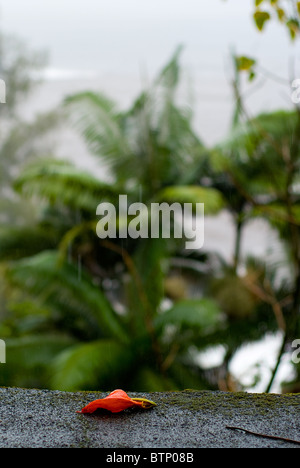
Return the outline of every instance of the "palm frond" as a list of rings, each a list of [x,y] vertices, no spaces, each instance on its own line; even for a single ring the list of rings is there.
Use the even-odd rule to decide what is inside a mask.
[[[179,301],[168,310],[165,312],[157,316],[155,320],[155,325],[158,330],[170,324],[180,329],[187,328],[191,329],[199,333],[206,333],[221,323],[221,311],[217,304],[214,300],[206,298],[201,299],[186,299]]]
[[[76,125],[84,139],[93,153],[101,157],[102,161],[108,164],[112,175],[126,188],[139,185],[143,187],[146,196],[165,185],[178,181],[189,167],[194,166],[196,160],[203,155],[201,151],[203,146],[192,127],[192,114],[190,108],[178,105],[176,95],[180,79],[180,66],[179,59],[182,48],[178,48],[169,62],[159,74],[153,85],[138,96],[129,110],[122,112],[116,111],[114,103],[101,94],[88,92],[69,97],[66,102],[67,107],[76,115]]]
[[[84,322],[91,335],[98,336],[112,336],[122,341],[127,341],[127,336],[122,326],[120,317],[117,316],[111,305],[100,288],[94,285],[92,280],[87,273],[79,271],[77,266],[66,262],[62,264],[59,261],[59,255],[55,252],[47,251],[33,257],[15,262],[7,267],[6,277],[10,284],[31,296],[33,301],[37,301],[48,306],[52,311],[62,317],[80,317]]]
[[[34,255],[45,250],[49,250],[53,249],[57,246],[58,240],[57,236],[54,230],[41,226],[31,226],[33,227],[26,226],[12,227],[4,226],[0,231],[0,260],[14,260]]]
[[[49,333],[29,334],[15,338],[8,338],[5,340],[6,344],[6,352],[9,359],[9,365],[1,366],[0,385],[4,386],[34,388],[49,388],[49,367],[54,358],[67,348],[74,345],[74,340],[70,336],[59,333]]]
[[[121,120],[121,114],[117,111],[114,103],[107,97],[101,93],[87,92],[83,92],[66,98],[65,103],[66,108],[69,110],[71,119],[75,127],[79,130],[92,154],[101,157],[103,162],[110,163],[110,158],[119,157],[126,155],[128,151],[128,142],[122,131]]]
[[[167,64],[165,65],[155,81],[155,85],[163,87],[169,93],[176,88],[180,80],[180,74],[181,68],[179,63],[179,59],[183,49],[183,45],[179,45],[176,49],[173,55]]]
[[[100,340],[90,343],[77,345],[68,349],[60,354],[55,360],[52,365],[52,377],[51,382],[52,388],[67,391],[90,390],[108,390],[120,385],[125,378],[126,371],[132,362],[132,357],[129,348],[113,340]]]
[[[139,245],[134,254],[133,259],[136,275],[132,274],[132,283],[131,281],[129,308],[134,311],[137,324],[141,319],[145,327],[145,320],[152,318],[156,314],[160,307],[164,294],[164,264],[168,257],[168,251],[166,247],[166,239],[146,239]]]
[[[262,114],[255,118],[247,122],[241,123],[234,129],[226,140],[217,146],[212,154],[213,165],[217,171],[230,173],[239,186],[246,190],[251,194],[261,194],[277,195],[284,191],[287,180],[286,160],[290,156],[292,161],[297,157],[296,154],[290,155],[286,155],[286,151],[299,151],[295,145],[296,141],[295,135],[298,133],[298,117],[296,112],[280,111],[268,114]]]
[[[170,186],[160,191],[157,195],[157,199],[161,202],[167,202],[185,204],[185,203],[192,204],[194,209],[197,203],[203,203],[205,207],[205,214],[216,214],[225,208],[225,202],[221,193],[217,190],[213,188],[196,186],[191,185],[187,186],[175,186]]]
[[[89,173],[85,173],[80,169],[68,162],[52,159],[48,160],[42,160],[29,165],[18,178],[15,184],[15,188],[24,195],[30,197],[37,197],[40,199],[44,199],[51,204],[65,205],[74,209],[86,210],[91,213],[95,214],[97,206],[103,199],[107,200],[115,200],[120,192],[115,186],[102,182]]]

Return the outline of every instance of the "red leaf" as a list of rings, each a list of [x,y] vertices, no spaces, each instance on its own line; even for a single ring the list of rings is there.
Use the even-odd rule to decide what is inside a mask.
[[[145,399],[139,398],[135,399],[131,399],[123,390],[118,389],[109,394],[107,397],[93,401],[86,406],[80,411],[77,411],[77,413],[88,414],[94,413],[97,409],[104,409],[108,410],[113,413],[117,413],[131,407],[137,407],[146,409],[157,405],[155,403]]]

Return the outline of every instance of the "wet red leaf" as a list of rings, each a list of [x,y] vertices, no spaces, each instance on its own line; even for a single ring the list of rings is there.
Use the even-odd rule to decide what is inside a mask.
[[[153,402],[142,398],[131,398],[122,390],[118,389],[109,394],[107,397],[93,401],[86,406],[80,411],[76,413],[87,414],[95,413],[94,412],[99,409],[104,409],[109,411],[113,413],[117,413],[122,411],[128,408],[137,407],[147,409],[157,405]]]

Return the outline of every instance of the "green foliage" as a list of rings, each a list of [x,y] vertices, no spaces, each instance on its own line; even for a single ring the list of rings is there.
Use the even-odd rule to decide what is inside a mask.
[[[236,56],[235,58],[234,56],[235,66],[237,73],[243,72],[247,72],[249,81],[253,81],[256,76],[256,72],[255,70],[257,62],[255,59],[245,56]]]
[[[33,296],[34,300],[58,314],[57,320],[62,320],[61,328],[63,328],[63,323],[74,322],[84,329],[86,328],[95,336],[112,336],[121,340],[126,338],[114,311],[104,295],[92,282],[88,276],[79,274],[77,265],[65,263],[61,265],[58,260],[58,256],[56,252],[44,252],[27,259],[20,260],[8,267],[6,275],[9,279],[12,286],[20,288]]]
[[[6,338],[6,352],[9,360],[6,365],[1,365],[0,383],[2,387],[8,384],[15,387],[21,387],[32,388],[41,387],[48,388],[51,384],[50,379],[49,370],[53,361],[53,357],[67,348],[75,344],[70,337],[59,333],[52,334],[48,332],[41,333],[39,334],[27,334],[23,336],[16,336],[13,338]]]
[[[268,12],[264,11],[257,10],[254,14],[254,18],[257,28],[261,31],[264,29],[265,23],[271,19],[271,15]]]
[[[129,110],[122,112],[116,110],[116,105],[101,94],[88,92],[69,97],[66,101],[66,105],[70,112],[72,119],[83,136],[90,150],[107,165],[117,183],[122,184],[125,189],[129,190],[133,187],[143,187],[143,197],[148,198],[152,196],[160,189],[165,186],[180,182],[184,174],[195,166],[196,159],[203,146],[196,135],[192,128],[191,121],[192,115],[190,109],[179,107],[176,101],[178,92],[180,73],[179,60],[181,49],[180,47],[159,75],[150,89],[143,92],[137,98]]]
[[[217,171],[229,173],[242,194],[244,193],[254,197],[266,195],[283,198],[289,174],[286,170],[286,161],[284,157],[284,151],[290,151],[291,147],[290,143],[293,139],[299,125],[297,112],[280,111],[269,114],[263,114],[247,122],[243,122],[236,126],[223,144],[217,146],[213,156],[214,166]],[[298,161],[292,171],[297,175]],[[295,158],[300,157],[297,148]]]
[[[95,390],[112,388],[120,386],[120,382],[125,380],[129,364],[133,359],[129,348],[112,340],[100,340],[91,343],[81,344],[71,347],[59,354],[52,364],[53,371],[52,384],[53,388],[60,388],[61,390],[74,391],[87,388]]]
[[[222,278],[213,281],[212,290],[213,296],[224,312],[229,318],[246,318],[255,312],[256,304],[257,301],[253,295],[245,285],[242,278],[235,275],[227,275]]]
[[[180,46],[149,88],[140,94],[129,109],[121,112],[111,100],[100,93],[84,92],[68,98],[64,104],[92,154],[109,169],[110,182],[105,182],[67,162],[48,157],[31,161],[14,180],[14,190],[20,197],[31,201],[34,208],[33,221],[17,227],[5,226],[0,231],[1,273],[6,306],[1,313],[0,333],[6,338],[13,365],[0,378],[0,385],[29,385],[65,390],[105,390],[121,386],[135,390],[167,390],[187,388],[220,388],[220,381],[230,381],[229,370],[231,359],[245,343],[259,340],[269,332],[291,328],[300,295],[295,286],[293,274],[297,271],[297,248],[299,196],[299,116],[297,112],[276,112],[245,120],[241,119],[241,101],[235,123],[227,139],[209,151],[192,129],[192,110],[177,103],[180,80]],[[142,201],[148,208],[152,202],[205,203],[205,215],[215,215],[226,209],[232,213],[236,229],[235,259],[229,264],[210,252],[184,252],[184,239],[121,239],[100,240],[96,234],[96,208],[100,202],[113,202],[118,212],[119,194],[127,194],[130,203]],[[293,265],[292,280],[282,280],[270,266],[261,261],[243,261],[240,252],[244,224],[256,216],[263,216],[272,223],[281,212],[280,231]],[[215,345],[224,346],[225,358],[217,369],[205,369],[200,364],[199,353]],[[240,72],[247,72],[251,81],[257,71],[256,59],[242,56],[233,58],[237,81],[236,94],[239,98],[238,79]],[[269,18],[261,9],[263,0],[256,3],[257,26],[262,30]],[[17,152],[13,131],[7,141],[5,154]],[[117,219],[117,229],[123,220]]]
[[[170,309],[159,315],[155,321],[155,324],[158,329],[163,329],[171,324],[179,330],[180,334],[184,330],[193,330],[194,333],[202,334],[203,332],[207,333],[212,329],[219,325],[221,320],[220,310],[215,301],[207,298],[201,299],[188,299],[179,301]]]
[[[188,203],[194,206],[198,203],[203,203],[205,206],[205,210],[206,214],[217,214],[223,209],[225,205],[224,200],[221,193],[217,190],[213,188],[196,186],[188,185],[190,186],[171,186],[164,189],[158,193],[158,200],[170,203],[179,203],[183,204]]]
[[[102,182],[92,175],[84,172],[70,163],[64,161],[52,159],[48,160],[43,159],[34,162],[26,167],[15,183],[15,189],[27,197],[38,197],[39,200],[44,200],[49,204],[67,206],[73,209],[78,209],[91,213],[95,213],[95,207],[103,200],[115,201],[118,193],[118,187]]]
[[[0,256],[2,260],[7,260],[23,258],[25,256],[30,256],[42,251],[55,248],[59,239],[58,239],[57,234],[53,228],[39,226],[11,227],[5,226],[0,229]]]
[[[172,365],[179,365],[184,360],[194,367],[193,358],[187,354],[191,342],[189,333],[182,337],[180,346],[166,338],[167,323],[161,323],[157,317],[177,316],[177,323],[189,328],[196,323],[195,333],[198,341],[219,324],[215,317],[221,312],[208,301],[186,302],[186,309],[191,317],[189,322],[179,304],[165,312],[165,281],[169,274],[171,258],[182,243],[164,239],[126,240],[118,239],[103,243],[96,237],[96,206],[103,201],[113,202],[117,207],[119,194],[127,194],[131,202],[140,201],[140,196],[147,205],[156,200],[169,200],[173,197],[179,197],[181,203],[205,202],[209,211],[216,213],[223,207],[222,198],[216,189],[184,185],[183,171],[193,172],[198,157],[206,159],[207,153],[192,129],[190,110],[179,108],[176,102],[180,73],[179,60],[181,49],[179,48],[157,78],[152,88],[142,93],[127,112],[118,112],[115,105],[105,96],[88,92],[69,97],[65,103],[92,153],[109,166],[113,183],[106,183],[66,162],[51,158],[36,160],[26,166],[14,183],[14,188],[24,198],[40,202],[34,225],[18,230],[6,229],[2,231],[1,259],[10,260],[4,267],[7,300],[9,307],[2,330],[9,330],[11,314],[18,318],[13,333],[22,337],[25,331],[43,335],[48,332],[65,336],[65,350],[50,348],[40,385],[44,385],[47,378],[47,386],[67,390],[98,388],[133,384],[138,388],[152,388],[159,380],[161,388],[181,388]],[[114,290],[109,287],[110,282],[116,285]],[[198,387],[203,380],[198,378]],[[197,382],[197,374],[192,381]]]
[[[292,40],[294,40],[299,36],[300,30],[299,20],[300,12],[300,3],[295,0],[284,1],[286,0],[254,0],[254,6],[255,10],[253,15],[256,26],[260,32],[265,29],[265,25],[271,20],[275,18],[277,20],[286,27]]]

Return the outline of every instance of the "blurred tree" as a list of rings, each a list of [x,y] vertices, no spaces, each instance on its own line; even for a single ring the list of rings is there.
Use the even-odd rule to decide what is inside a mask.
[[[24,202],[16,197],[12,187],[13,180],[21,170],[23,164],[53,150],[53,143],[46,142],[45,136],[49,135],[51,131],[58,122],[58,111],[53,111],[39,116],[33,121],[24,121],[20,115],[19,105],[24,102],[37,85],[39,81],[35,78],[45,64],[46,57],[44,53],[32,53],[20,40],[0,33],[0,75],[6,84],[6,103],[0,106],[1,127],[0,134],[1,138],[0,151],[0,219],[1,225],[7,224],[11,225],[20,224],[25,221],[32,218],[33,205],[28,200]]]
[[[15,187],[23,197],[37,198],[44,207],[36,224],[28,231],[27,227],[2,237],[0,253],[2,258],[14,257],[15,261],[6,267],[7,290],[11,312],[19,319],[14,329],[15,336],[22,337],[19,349],[14,341],[14,357],[28,369],[23,359],[24,334],[32,345],[31,353],[44,343],[53,343],[51,336],[57,336],[57,350],[49,346],[45,366],[49,371],[49,356],[58,355],[52,363],[49,379],[42,372],[40,385],[63,389],[108,388],[115,385],[147,390],[179,388],[190,386],[199,388],[210,385],[190,348],[191,344],[200,349],[205,336],[221,324],[221,313],[213,299],[203,299],[199,293],[192,301],[177,297],[177,303],[167,303],[165,281],[169,274],[172,256],[181,249],[184,241],[157,239],[115,239],[111,241],[100,241],[96,234],[96,207],[102,201],[112,201],[117,208],[120,194],[127,194],[129,203],[142,201],[147,205],[154,201],[168,201],[180,198],[181,202],[206,202],[206,212],[216,213],[223,207],[223,200],[218,191],[212,188],[185,185],[183,175],[207,157],[207,152],[192,130],[190,113],[176,105],[176,93],[179,82],[179,49],[156,80],[153,89],[143,92],[127,112],[117,112],[112,102],[101,94],[85,93],[68,98],[66,104],[80,125],[80,129],[89,147],[101,162],[106,161],[109,166],[112,182],[103,182],[68,163],[51,159],[31,163],[16,180]],[[46,251],[42,247],[42,241],[48,242],[54,239],[55,246]],[[23,250],[18,247],[20,236],[29,241],[22,242]],[[29,359],[32,364],[36,367],[37,359]],[[64,344],[66,349],[61,354],[59,348]]]
[[[40,209],[34,224],[2,233],[0,255],[2,259],[15,259],[5,266],[7,293],[13,323],[6,321],[8,332],[19,339],[12,342],[15,371],[5,377],[7,382],[26,381],[34,375],[35,385],[67,390],[90,389],[107,389],[117,386],[139,390],[159,390],[191,387],[233,389],[240,387],[231,380],[230,364],[235,353],[246,343],[259,340],[269,332],[284,331],[284,346],[298,324],[297,299],[298,245],[296,241],[298,192],[298,112],[280,112],[251,119],[246,114],[239,86],[239,73],[248,72],[250,80],[254,79],[256,60],[245,57],[234,58],[236,109],[232,131],[227,140],[209,151],[193,131],[190,110],[177,105],[177,94],[180,75],[179,48],[151,87],[140,95],[128,111],[120,112],[111,100],[99,93],[86,92],[67,98],[66,106],[93,154],[109,168],[110,182],[104,182],[66,162],[49,158],[28,165],[13,185],[21,196],[39,200]],[[232,265],[208,253],[191,252],[187,255],[183,248],[184,239],[117,239],[100,241],[96,234],[96,206],[103,201],[110,201],[118,208],[119,194],[127,194],[129,203],[142,202],[149,206],[153,202],[205,202],[205,214],[215,214],[225,207],[232,212],[236,225],[236,248]],[[278,270],[262,260],[241,258],[240,248],[244,224],[256,216],[263,216],[278,227],[290,250],[294,270],[290,278],[278,279]],[[224,359],[219,367],[207,369],[199,360],[199,352],[217,345],[224,347]],[[117,228],[125,221],[118,218]],[[277,372],[275,368],[269,388]]]
[[[299,115],[298,111],[286,112],[282,111],[260,116],[237,126],[228,140],[217,148],[214,154],[215,167],[221,176],[215,178],[217,187],[227,197],[230,208],[237,221],[237,243],[234,264],[235,277],[240,276],[238,272],[243,261],[240,256],[240,249],[242,229],[248,221],[257,216],[262,217],[278,230],[287,252],[286,261],[291,273],[281,279],[280,268],[272,274],[273,278],[267,279],[252,267],[252,274],[248,271],[242,280],[239,288],[234,286],[230,294],[228,279],[219,285],[222,292],[234,302],[234,289],[240,295],[243,288],[257,300],[271,306],[278,328],[283,334],[283,342],[278,361],[299,332],[299,228],[300,224],[299,211],[299,162],[300,158],[299,143]],[[251,306],[253,299],[244,297],[244,311]],[[276,374],[275,370],[268,391]]]
[[[0,248],[2,252],[6,252],[4,258],[12,258],[20,256],[22,252],[28,254],[38,246],[42,250],[54,244],[54,240],[50,233],[43,229],[38,232],[30,226],[35,222],[36,204],[18,197],[13,188],[13,181],[20,173],[24,164],[41,157],[53,150],[53,138],[49,137],[59,120],[59,113],[55,111],[40,115],[34,119],[25,121],[21,116],[20,105],[24,104],[40,81],[36,78],[45,64],[46,57],[44,53],[35,53],[27,49],[23,42],[15,38],[0,33],[0,78],[6,82],[6,103],[0,105],[1,128],[0,134]],[[4,297],[3,266],[0,271],[1,278],[0,295],[0,336],[8,337],[13,335],[15,318],[11,317],[7,323],[7,303]],[[1,372],[4,382],[7,367],[2,365]],[[19,226],[26,226],[23,230]],[[35,382],[34,377],[31,382]]]
[[[289,112],[278,112],[251,118],[246,107],[241,86],[241,74],[247,72],[250,83],[258,76],[260,71],[265,72],[253,57],[233,56],[234,70],[233,88],[236,104],[232,131],[227,141],[217,147],[214,156],[215,169],[220,173],[214,183],[227,199],[230,209],[233,213],[236,225],[236,244],[234,264],[235,276],[240,262],[240,249],[243,225],[255,216],[262,216],[277,229],[284,243],[283,247],[287,252],[287,264],[290,271],[290,276],[280,280],[280,268],[273,275],[273,281],[261,282],[259,272],[246,277],[247,288],[263,303],[271,305],[279,329],[282,333],[282,345],[266,391],[270,391],[278,370],[283,354],[290,349],[291,343],[300,333],[300,230],[299,207],[300,121],[300,107],[296,104],[294,110]],[[292,41],[298,40],[300,31],[300,2],[293,0],[254,0],[254,21],[260,32],[270,20],[276,19],[287,28]],[[280,81],[285,83],[290,93],[292,84],[295,78],[293,71],[289,79]],[[300,380],[299,367],[296,366],[296,382]],[[280,79],[268,71],[269,78]]]

